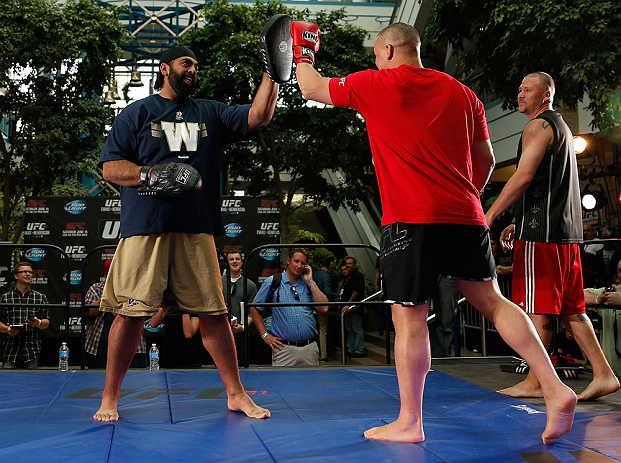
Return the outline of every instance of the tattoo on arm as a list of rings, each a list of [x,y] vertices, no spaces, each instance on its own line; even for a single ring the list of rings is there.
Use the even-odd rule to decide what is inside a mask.
[[[579,321],[584,322],[588,322],[590,321],[589,318],[586,314],[582,313],[580,315],[579,313],[577,317]]]
[[[553,325],[551,321],[548,323],[544,324],[542,328],[547,331],[552,331],[552,329]]]
[[[542,127],[544,130],[547,129],[550,125],[547,121],[543,121],[542,123]]]

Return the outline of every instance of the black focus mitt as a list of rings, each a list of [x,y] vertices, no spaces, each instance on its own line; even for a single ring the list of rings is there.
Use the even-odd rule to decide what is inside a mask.
[[[190,165],[182,163],[171,162],[152,166],[144,166],[141,171],[141,181],[142,185],[137,190],[139,195],[144,196],[167,197],[175,197],[189,191],[199,190],[202,185],[202,180],[198,171]]]
[[[285,14],[276,14],[268,21],[263,30],[260,37],[260,42],[262,49],[262,58],[265,70],[268,74],[271,80],[279,84],[285,83],[290,80],[292,72],[293,56],[293,42],[290,32],[290,27],[292,22],[292,18]]]

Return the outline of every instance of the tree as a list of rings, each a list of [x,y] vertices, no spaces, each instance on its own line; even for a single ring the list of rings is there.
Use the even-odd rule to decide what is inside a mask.
[[[501,0],[436,0],[427,31],[428,37],[438,45],[446,41],[459,51],[459,71],[468,76],[479,75],[474,85],[479,92],[485,91],[505,99],[504,108],[515,108],[518,87],[525,74],[535,71],[546,71],[555,78],[557,85],[556,100],[574,108],[586,92],[590,99],[589,109],[593,116],[593,126],[601,130],[614,129],[618,135],[621,121],[621,3],[617,0]]]
[[[0,141],[2,194],[1,239],[18,242],[23,226],[19,226],[21,206],[25,196],[49,194],[67,181],[71,184],[77,172],[85,170],[85,166],[95,164],[100,151],[106,124],[110,123],[113,112],[101,104],[99,98],[108,82],[112,68],[111,63],[118,54],[126,33],[114,9],[101,7],[93,0],[69,0],[62,5],[53,0],[5,0],[0,11],[0,113],[7,122]]]
[[[275,193],[280,201],[280,217],[281,239],[283,243],[289,243],[289,215],[297,205],[293,203],[294,193],[303,188],[305,203],[326,204],[336,209],[346,204],[357,211],[359,198],[372,194],[371,189],[361,181],[363,158],[370,158],[370,150],[364,122],[354,110],[311,106],[303,99],[297,83],[293,80],[280,86],[279,101],[274,118],[269,124],[253,133],[250,142],[231,145],[224,150],[222,159],[230,179],[242,178],[250,181],[250,194]],[[311,20],[309,10],[293,10],[276,1],[265,2],[257,1],[254,5],[230,4],[225,0],[220,0],[205,6],[205,27],[193,30],[183,36],[181,42],[195,51],[201,66],[196,96],[236,104],[250,103],[261,79],[262,69],[259,35],[268,19],[279,13],[286,13],[296,20]],[[366,32],[344,22],[345,9],[329,13],[321,12],[312,19],[322,30],[321,47],[317,56],[317,67],[322,74],[328,76],[341,76],[373,66],[373,57],[363,46]],[[326,169],[336,169],[342,173],[342,183],[336,186],[328,183],[321,173]],[[290,176],[287,190],[283,181],[286,174]]]

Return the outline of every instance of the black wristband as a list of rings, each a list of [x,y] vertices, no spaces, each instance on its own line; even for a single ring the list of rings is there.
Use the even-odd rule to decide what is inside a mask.
[[[148,175],[150,170],[152,166],[150,166],[146,165],[142,167],[140,171],[139,182],[140,185],[146,185],[148,179]]]

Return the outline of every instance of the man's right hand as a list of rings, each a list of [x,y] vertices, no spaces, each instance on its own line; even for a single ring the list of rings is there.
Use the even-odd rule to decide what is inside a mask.
[[[173,162],[151,166],[143,166],[147,173],[147,177],[144,184],[138,188],[138,194],[142,196],[175,197],[183,194],[189,191],[194,191],[199,190],[202,186],[202,180],[198,171],[190,165],[182,163]]]
[[[9,326],[9,331],[6,333],[10,336],[14,336],[20,333],[20,329],[13,328]]]
[[[320,30],[318,26],[312,23],[304,21],[293,21],[290,28],[290,33],[293,40],[293,59],[296,65],[300,63],[307,63],[314,67],[314,54],[318,51],[320,43],[320,37],[319,39]]]
[[[513,246],[515,234],[515,224],[512,223],[503,230],[500,237],[500,242],[502,246],[505,250],[509,250],[513,249]]]

